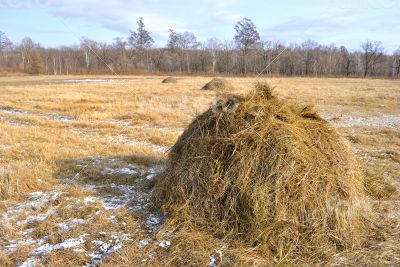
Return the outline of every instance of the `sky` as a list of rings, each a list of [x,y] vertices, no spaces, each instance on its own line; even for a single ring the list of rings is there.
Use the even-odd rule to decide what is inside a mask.
[[[287,0],[274,1],[268,0],[173,0],[169,1],[155,0],[111,0],[107,1],[85,0],[0,0],[0,31],[5,32],[11,41],[18,42],[27,35],[47,48],[78,44],[83,36],[102,42],[111,42],[117,37],[126,38],[129,34],[129,30],[137,28],[136,20],[142,17],[157,46],[164,46],[168,36],[168,30],[173,29],[178,32],[190,31],[196,35],[199,41],[205,41],[209,38],[215,37],[221,40],[232,40],[235,33],[234,24],[245,16],[253,20],[263,40],[280,41],[286,44],[293,42],[298,43],[311,39],[321,44],[327,45],[334,44],[338,46],[344,45],[353,51],[359,49],[361,42],[368,40],[381,40],[387,52],[391,53],[400,46],[400,0],[307,0],[303,1]]]

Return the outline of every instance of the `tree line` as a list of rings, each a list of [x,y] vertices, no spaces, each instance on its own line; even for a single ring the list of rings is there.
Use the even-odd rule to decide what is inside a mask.
[[[366,41],[362,43],[358,51],[349,51],[345,46],[323,45],[311,40],[298,44],[293,43],[286,45],[280,42],[274,42],[261,39],[254,23],[248,18],[238,21],[235,27],[235,35],[232,40],[220,40],[214,37],[204,42],[199,42],[194,33],[169,30],[169,37],[165,47],[157,47],[151,35],[144,25],[143,18],[139,18],[136,31],[130,31],[128,38],[115,38],[112,43],[97,42],[86,37],[82,38],[79,45],[67,46],[56,48],[45,48],[33,41],[30,37],[26,37],[18,43],[11,42],[6,34],[0,31],[0,67],[2,71],[52,75],[63,74],[95,74],[116,73],[121,74],[144,73],[166,73],[170,72],[235,75],[257,75],[261,73],[265,75],[298,76],[337,76],[360,77],[373,76],[377,77],[400,78],[400,47],[392,54],[385,53],[383,45],[380,41]]]

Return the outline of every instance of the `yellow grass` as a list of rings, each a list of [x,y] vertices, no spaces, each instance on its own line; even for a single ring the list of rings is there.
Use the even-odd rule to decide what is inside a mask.
[[[0,266],[11,266],[22,263],[31,256],[32,245],[27,244],[11,251],[5,247],[14,239],[21,239],[23,230],[31,229],[31,236],[38,239],[45,237],[48,243],[54,244],[86,234],[85,242],[76,247],[90,251],[96,250],[94,240],[107,240],[110,235],[98,236],[98,232],[130,233],[130,237],[118,251],[109,255],[102,263],[106,266],[129,266],[134,263],[153,266],[173,262],[168,260],[168,249],[153,244],[139,249],[136,243],[144,238],[145,232],[137,229],[145,223],[141,212],[125,209],[105,210],[98,200],[78,207],[70,204],[90,196],[121,195],[120,189],[111,185],[133,185],[143,174],[105,173],[104,168],[122,168],[134,163],[145,171],[149,168],[162,165],[166,156],[163,151],[174,143],[183,130],[197,114],[206,110],[218,96],[218,92],[200,90],[211,79],[204,77],[181,77],[177,84],[161,84],[163,77],[125,77],[121,78],[109,76],[94,77],[68,76],[0,77],[0,213],[5,213],[19,203],[30,202],[32,192],[60,190],[64,193],[50,201],[48,206],[24,210],[18,217],[0,226]],[[372,179],[379,176],[395,188],[400,187],[400,131],[398,127],[400,119],[400,81],[359,79],[297,78],[272,78],[267,80],[272,86],[276,86],[275,92],[284,99],[296,99],[304,103],[315,105],[317,111],[339,128],[340,133],[350,140],[364,174]],[[382,244],[371,244],[371,250],[338,257],[330,260],[330,264],[345,264],[357,265],[368,261],[378,265],[382,259],[389,265],[400,264],[400,250],[396,248],[400,238],[397,222],[390,222],[391,228]],[[74,247],[55,250],[39,257],[42,265],[83,265],[91,260]],[[377,196],[375,207],[377,215],[395,220],[399,217],[398,194],[390,196]],[[207,236],[209,253],[206,257],[203,251],[192,252],[196,257],[192,261],[197,264],[204,263],[213,253],[213,249],[222,249],[222,243]],[[250,90],[255,78],[228,78],[235,88],[232,93],[244,94]],[[23,220],[29,215],[41,214],[53,208],[54,212],[41,221],[35,220],[26,224],[17,225],[18,220]],[[91,220],[66,231],[60,231],[59,223],[73,219]],[[263,260],[255,258],[245,260],[224,259],[226,264],[255,264]],[[85,79],[110,79],[110,82],[66,83],[62,80]],[[96,192],[84,186],[89,183],[99,187]],[[155,233],[153,237],[157,242],[166,238]],[[144,193],[152,184],[138,186]],[[182,247],[182,253],[190,253]],[[73,179],[78,173],[79,179]],[[186,257],[182,254],[174,257]]]

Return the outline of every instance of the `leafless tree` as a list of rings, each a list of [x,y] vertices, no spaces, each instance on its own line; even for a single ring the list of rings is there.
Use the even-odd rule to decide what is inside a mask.
[[[342,46],[340,47],[341,69],[341,74],[343,74],[347,76],[350,76],[352,72],[352,70],[354,63],[354,56],[350,53],[349,52],[346,47]]]
[[[6,34],[1,31],[0,32],[0,52],[4,51],[6,49],[11,46],[12,42],[9,39]]]
[[[2,53],[4,52],[11,48],[12,44],[12,43],[8,38],[5,33],[4,33],[0,31],[0,63],[2,60],[4,55],[5,59],[7,59],[7,55],[6,53]]]
[[[400,74],[400,46],[394,53],[393,60],[394,58],[393,62],[394,64],[393,63],[394,76],[397,78],[399,78]]]
[[[139,32],[145,31],[143,20],[139,20],[137,30],[131,39],[116,38],[112,43],[102,43],[83,37],[79,45],[65,46],[54,48],[43,48],[28,37],[24,38],[21,42],[12,44],[4,34],[0,33],[1,50],[0,55],[0,71],[57,74],[109,73],[115,69],[120,73],[128,74],[139,71],[176,72],[181,71],[202,73],[206,72],[216,74],[221,73],[234,75],[241,74],[257,74],[267,66],[267,70],[264,74],[271,75],[294,76],[369,76],[394,78],[400,76],[400,48],[393,53],[385,53],[381,42],[366,42],[360,50],[350,51],[345,47],[337,47],[333,44],[326,46],[310,40],[300,44],[285,44],[260,39],[254,25],[250,20],[241,21],[237,26],[237,33],[233,39],[223,41],[213,38],[200,44],[193,33],[171,31],[166,47],[157,47],[147,38],[141,38]]]
[[[365,41],[367,42],[361,44],[361,47],[363,51],[363,60],[364,72],[363,76],[365,77],[369,74],[370,70],[374,68],[377,64],[381,63],[383,59],[383,53],[384,49],[381,42],[379,41],[371,42],[373,41]]]
[[[21,61],[23,70],[26,70],[27,68],[30,63],[30,56],[32,51],[35,47],[36,46],[35,44],[30,37],[26,37],[22,39],[19,50],[20,50],[22,62]]]
[[[84,60],[86,68],[86,70],[89,70],[90,65],[91,61],[91,55],[93,52],[95,48],[95,41],[91,40],[90,39],[86,37],[82,37],[80,45],[80,49],[83,51],[84,55]]]
[[[200,44],[197,40],[196,36],[191,32],[178,33],[171,29],[169,31],[169,38],[167,42],[167,47],[172,53],[177,53],[180,60],[180,71],[182,72],[184,68],[184,62],[186,62],[187,72],[190,72],[190,53],[198,48]]]
[[[207,47],[212,59],[212,73],[214,74],[216,69],[217,59],[218,61],[217,52],[219,50],[220,50],[222,45],[220,40],[216,38],[210,38],[207,42]]]

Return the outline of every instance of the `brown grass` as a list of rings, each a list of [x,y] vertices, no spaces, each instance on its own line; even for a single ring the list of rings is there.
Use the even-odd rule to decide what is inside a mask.
[[[218,256],[224,266],[269,266],[280,262],[273,262],[243,242],[222,239],[201,227],[194,227],[192,223],[180,224],[180,230],[170,235],[157,232],[152,237],[158,240],[167,238],[172,242],[169,248],[160,248],[156,243],[139,250],[136,241],[143,234],[135,228],[142,223],[139,215],[132,211],[120,210],[110,214],[121,218],[114,224],[107,219],[110,213],[96,207],[96,203],[82,206],[72,205],[69,196],[76,200],[99,194],[121,194],[116,190],[107,189],[111,183],[134,184],[135,176],[115,174],[105,175],[101,171],[106,167],[114,166],[110,162],[115,159],[121,167],[133,163],[149,166],[164,163],[164,154],[142,143],[131,144],[126,141],[139,141],[152,145],[168,146],[174,144],[183,130],[195,118],[214,104],[218,92],[198,90],[211,78],[205,77],[179,77],[179,84],[161,84],[163,77],[128,77],[121,79],[111,76],[95,77],[112,80],[106,83],[63,83],[63,79],[94,78],[75,76],[12,76],[0,78],[0,107],[29,113],[13,113],[0,111],[0,213],[4,212],[14,205],[27,201],[29,193],[35,191],[50,191],[62,184],[65,195],[48,206],[25,211],[22,217],[43,212],[53,207],[58,213],[41,222],[36,221],[26,226],[0,225],[0,266],[14,266],[24,261],[30,252],[30,247],[21,247],[11,253],[2,250],[9,240],[18,239],[20,233],[30,226],[35,227],[38,236],[48,235],[55,242],[86,233],[90,233],[90,238],[108,238],[95,235],[100,229],[132,233],[134,240],[106,259],[104,265],[130,266],[135,265],[159,266],[196,264],[204,266],[208,264],[212,255]],[[329,265],[354,265],[396,266],[400,264],[400,251],[396,250],[400,241],[398,197],[396,190],[400,185],[398,153],[400,149],[400,130],[389,126],[391,121],[380,119],[382,115],[389,114],[399,117],[400,82],[396,81],[373,79],[270,78],[269,83],[276,87],[275,93],[279,98],[290,101],[295,99],[308,105],[314,105],[322,117],[339,126],[340,135],[349,139],[362,171],[367,180],[367,184],[379,183],[388,194],[369,191],[374,196],[372,217],[377,217],[385,223],[381,225],[384,238],[368,238],[369,246],[337,254],[330,258],[318,259]],[[227,78],[235,86],[224,94],[247,95],[254,78]],[[63,234],[55,225],[66,219],[76,218],[80,216],[85,218],[93,217],[92,223],[81,225]],[[340,125],[347,122],[346,114],[358,117],[377,118],[378,126],[364,125]],[[80,264],[79,256],[75,264],[67,251],[56,251],[45,260],[50,266],[52,261],[57,265],[64,258],[73,266]],[[98,193],[82,190],[82,186],[91,182],[103,185]],[[55,119],[54,114],[68,116],[69,121]],[[230,110],[231,101],[223,100],[220,104]],[[172,218],[162,230],[177,225]],[[99,164],[90,164],[88,168],[81,168],[95,159],[100,158]],[[78,172],[82,172],[82,179],[71,180]],[[303,265],[311,265],[306,262],[299,262]],[[155,251],[154,258],[148,256]],[[92,246],[89,238],[87,246]]]

